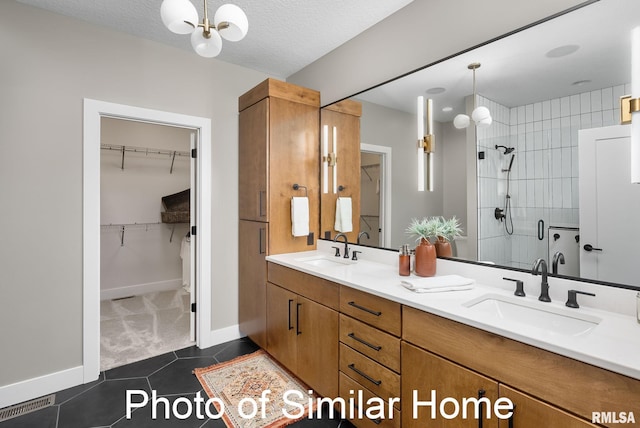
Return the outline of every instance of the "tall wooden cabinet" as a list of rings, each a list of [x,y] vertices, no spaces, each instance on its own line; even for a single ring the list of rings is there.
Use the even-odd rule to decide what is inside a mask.
[[[360,157],[360,119],[362,112],[362,104],[352,100],[344,100],[321,109],[321,140],[320,144],[321,150],[321,158],[324,154],[322,136],[324,126],[328,125],[328,152],[332,152],[333,144],[333,127],[336,127],[337,145],[337,177],[336,188],[343,187],[342,191],[333,192],[333,175],[332,168],[328,167],[328,188],[326,193],[321,188],[321,238],[332,239],[339,232],[334,229],[336,208],[336,198],[341,197],[350,197],[352,201],[352,232],[346,233],[349,242],[356,242],[360,228],[360,168],[361,164]],[[322,187],[323,179],[321,175],[320,180]]]
[[[319,116],[320,92],[268,78],[239,98],[239,328],[260,346],[266,349],[266,270],[265,257],[270,254],[314,250],[319,231]],[[291,197],[307,195],[309,199],[309,236],[293,237],[291,221]],[[294,184],[307,187],[294,190]]]

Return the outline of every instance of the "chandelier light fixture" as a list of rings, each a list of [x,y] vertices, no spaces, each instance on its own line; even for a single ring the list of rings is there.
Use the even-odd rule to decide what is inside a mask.
[[[471,118],[465,114],[458,114],[454,119],[453,124],[458,129],[462,129],[468,127],[470,124],[472,119],[477,127],[481,128],[490,126],[492,122],[492,118],[489,109],[484,106],[476,106],[477,101],[476,86],[476,69],[480,68],[481,64],[479,63],[473,63],[468,65],[468,69],[473,70],[473,103],[474,107]]]
[[[219,7],[214,16],[213,22],[209,22],[207,0],[204,0],[204,16],[200,24],[198,14],[194,5],[188,0],[163,0],[161,7],[161,17],[164,24],[169,30],[177,34],[191,34],[191,44],[195,51],[201,56],[209,58],[217,56],[222,51],[222,38],[231,41],[238,41],[244,38],[248,30],[248,20],[243,10],[238,6],[231,4],[225,4]]]

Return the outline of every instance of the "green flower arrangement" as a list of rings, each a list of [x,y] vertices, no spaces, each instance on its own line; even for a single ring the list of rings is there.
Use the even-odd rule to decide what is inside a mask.
[[[406,233],[413,237],[416,237],[416,241],[424,240],[431,242],[431,239],[437,239],[437,237],[440,233],[441,227],[441,220],[437,217],[426,218],[426,217],[420,220],[414,218],[406,230]]]
[[[459,220],[454,216],[448,220],[441,216],[440,216],[438,217],[426,217],[420,220],[414,218],[406,230],[406,233],[413,237],[416,237],[416,242],[424,239],[430,242],[435,242],[439,236],[449,241],[453,241],[454,238],[461,235],[462,231]]]
[[[451,243],[456,237],[461,236],[462,231],[459,220],[454,216],[449,219],[445,219],[444,217],[440,217],[440,221],[439,236],[441,236]]]

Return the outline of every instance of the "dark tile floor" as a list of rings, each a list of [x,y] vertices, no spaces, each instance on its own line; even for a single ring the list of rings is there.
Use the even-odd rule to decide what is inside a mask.
[[[91,383],[56,392],[56,400],[53,406],[0,423],[0,428],[84,428],[165,427],[224,428],[225,424],[220,420],[198,419],[195,410],[190,419],[180,420],[173,417],[168,420],[161,418],[151,419],[151,405],[132,411],[130,420],[125,417],[126,390],[145,390],[150,394],[151,390],[155,390],[158,396],[165,396],[171,403],[181,397],[187,397],[193,404],[193,398],[198,391],[206,401],[207,397],[196,377],[191,373],[194,368],[205,367],[253,352],[258,349],[257,345],[245,338],[218,345],[205,349],[199,349],[194,346],[102,372],[99,379]],[[347,421],[325,419],[307,418],[289,426],[294,427],[353,428],[352,424]]]

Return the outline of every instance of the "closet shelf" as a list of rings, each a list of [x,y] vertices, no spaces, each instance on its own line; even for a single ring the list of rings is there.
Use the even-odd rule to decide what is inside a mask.
[[[165,224],[168,226],[169,224],[161,222],[145,222],[141,223],[118,223],[102,224],[101,227],[102,230],[116,229],[120,231],[120,242],[121,246],[125,246],[124,245],[125,230],[132,228],[144,228],[146,232],[151,227]],[[170,237],[169,242],[171,242],[175,231],[176,224],[188,224],[188,222],[172,222],[171,225],[171,233]]]
[[[176,157],[190,157],[190,151],[182,151],[162,149],[143,147],[108,144],[101,144],[101,149],[104,150],[118,151],[121,155],[121,169],[124,170],[125,153],[127,152],[138,153],[147,155],[151,154],[156,155],[165,155],[171,158],[170,174],[172,174]]]

